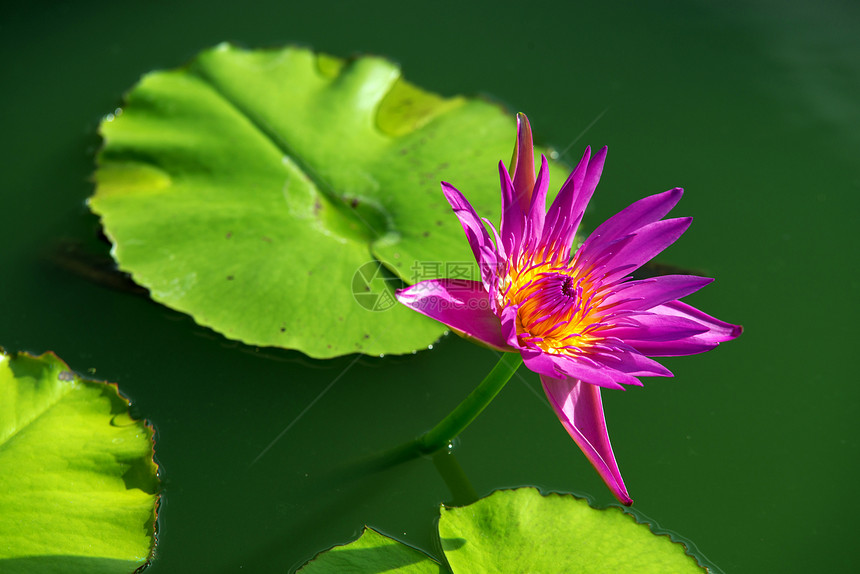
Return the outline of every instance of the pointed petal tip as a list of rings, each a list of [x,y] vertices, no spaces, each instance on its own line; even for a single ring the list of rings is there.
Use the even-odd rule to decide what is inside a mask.
[[[395,290],[395,298],[402,303],[403,299],[407,299],[411,296],[410,290],[416,286],[412,285],[406,287]]]
[[[523,213],[528,210],[535,183],[534,148],[532,132],[528,120],[524,114],[520,113],[517,116],[517,135],[509,170],[510,176],[514,191],[514,199],[520,206]]]
[[[630,496],[623,482],[619,482],[602,477],[607,487],[615,498],[624,506],[629,507],[633,505],[633,500]]]
[[[672,276],[680,279],[685,278],[689,280],[693,283],[697,285],[695,289],[697,291],[706,286],[712,284],[716,280],[715,278],[698,276],[699,275],[692,275],[684,276],[682,275]],[[679,300],[687,295],[678,298]]]
[[[459,192],[454,186],[447,182],[443,181],[439,183],[444,196],[448,198],[453,194],[458,194]]]
[[[604,166],[608,150],[608,146],[603,146],[593,154],[588,162],[589,171],[594,170],[596,171],[596,177],[598,181],[602,172],[603,166]],[[597,186],[597,181],[594,181],[594,185]]]
[[[616,481],[606,481],[606,485],[614,496],[621,504],[628,507],[633,504],[633,500],[630,496],[624,483]]]
[[[471,204],[459,190],[448,182],[443,181],[440,185],[444,196],[453,209],[456,211],[463,208],[471,209]]]
[[[622,503],[629,506],[632,502],[625,485],[613,453],[606,427],[599,387],[573,379],[559,379],[541,375],[541,382],[550,404],[567,432],[580,448],[614,496]]]
[[[617,478],[611,478],[604,476],[602,476],[606,485],[618,501],[623,505],[628,507],[633,504],[633,500],[630,496],[624,483],[619,474]]]
[[[585,148],[584,152],[578,165],[576,169],[578,169],[580,165],[584,164],[587,165],[591,157],[591,146],[588,144]]]
[[[524,113],[520,112],[517,115],[517,135],[511,165],[511,170],[512,178],[522,153],[523,158],[533,158],[533,138],[530,123],[527,117]]]
[[[682,197],[684,193],[684,189],[680,187],[676,187],[656,195],[663,196],[664,200],[668,203],[673,207],[679,202]]]
[[[650,196],[656,199],[660,199],[667,204],[671,205],[670,209],[676,205],[680,200],[684,193],[684,189],[680,187],[675,187],[666,191]]]
[[[440,322],[459,335],[494,349],[502,351],[514,351],[502,337],[501,324],[492,309],[488,299],[488,295],[481,282],[459,279],[431,279],[396,291],[396,297],[400,303],[430,318]]]

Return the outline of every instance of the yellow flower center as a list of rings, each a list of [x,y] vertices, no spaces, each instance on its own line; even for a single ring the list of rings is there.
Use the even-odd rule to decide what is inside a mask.
[[[578,355],[603,339],[598,333],[602,326],[600,304],[606,294],[593,281],[587,272],[583,272],[567,262],[561,263],[552,260],[535,262],[530,258],[524,256],[520,260],[511,262],[499,293],[499,302],[501,307],[516,305],[518,309],[516,329],[521,344],[531,343],[545,352],[553,354]]]

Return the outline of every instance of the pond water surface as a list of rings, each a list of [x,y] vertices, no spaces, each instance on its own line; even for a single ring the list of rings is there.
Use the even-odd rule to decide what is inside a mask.
[[[702,560],[727,573],[845,572],[855,561],[858,452],[857,418],[860,396],[853,365],[858,287],[856,231],[860,167],[860,8],[843,2],[701,2],[476,4],[377,2],[369,5],[324,0],[305,4],[277,2],[34,3],[11,10],[3,19],[2,198],[0,233],[0,344],[9,351],[54,351],[76,371],[115,382],[158,431],[157,455],[165,483],[156,559],[148,572],[287,572],[329,546],[355,538],[365,523],[432,553],[438,504],[455,498],[431,459],[420,459],[376,474],[327,477],[331,469],[426,430],[459,402],[496,362],[494,354],[450,335],[418,355],[313,361],[296,352],[253,348],[229,340],[146,298],[98,284],[56,265],[57,246],[75,243],[98,257],[110,252],[98,238],[99,221],[86,210],[99,119],[121,105],[121,96],[148,70],[180,66],[202,49],[227,39],[251,47],[299,43],[340,56],[372,52],[400,62],[408,81],[443,94],[487,94],[529,115],[538,141],[566,151],[562,159],[572,163],[586,144],[611,147],[606,169],[584,225],[589,229],[635,199],[680,185],[688,191],[674,214],[694,217],[693,227],[659,259],[718,278],[689,302],[723,319],[746,326],[744,336],[706,355],[664,360],[676,378],[647,380],[644,388],[604,393],[607,421],[635,511],[694,544]],[[453,453],[478,495],[519,484],[585,495],[601,506],[615,501],[549,410],[536,376],[524,369],[457,442]]]

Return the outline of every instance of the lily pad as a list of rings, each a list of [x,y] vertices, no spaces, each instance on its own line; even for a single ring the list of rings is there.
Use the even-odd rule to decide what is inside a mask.
[[[638,523],[633,516],[616,506],[597,511],[584,500],[565,494],[541,495],[535,488],[498,491],[470,506],[458,508],[443,508],[440,519],[439,532],[446,558],[454,573],[509,572],[512,564],[522,564],[524,571],[551,573],[574,572],[583,574],[613,572],[635,572],[639,574],[701,574],[705,572],[694,559],[685,553],[685,548],[665,535],[654,535],[646,525]]]
[[[153,431],[147,424],[129,417],[129,402],[119,395],[114,385],[81,379],[51,352],[37,357],[22,353],[11,355],[0,352],[0,572],[35,574],[52,572],[109,574],[133,572],[148,562],[155,543],[154,531],[159,485],[153,454]]]
[[[594,509],[586,501],[567,494],[542,495],[533,487],[511,490],[501,490],[466,507],[442,508],[439,523],[439,535],[447,566],[414,549],[369,529],[358,540],[322,553],[300,570],[300,574],[375,573],[392,571],[415,572],[449,572],[455,574],[497,574],[520,572],[601,574],[607,572],[628,572],[664,574],[701,574],[706,571],[685,550],[684,546],[671,540],[667,535],[656,535],[621,508]]]
[[[360,538],[351,543],[333,548],[321,554],[311,562],[299,570],[300,574],[369,573],[398,572],[405,574],[437,574],[449,571],[422,552],[386,536],[370,528],[365,528]]]
[[[152,298],[227,336],[254,345],[294,348],[319,359],[356,352],[369,354],[404,353],[427,347],[444,332],[444,326],[394,303],[393,290],[406,283],[443,276],[477,276],[472,253],[439,187],[440,179],[455,182],[479,212],[498,221],[499,204],[498,161],[510,157],[515,135],[514,117],[488,101],[460,97],[444,98],[407,83],[394,63],[375,56],[346,61],[298,48],[249,51],[223,44],[203,52],[182,69],[149,73],[131,90],[122,109],[101,123],[104,146],[97,159],[96,190],[89,207],[100,216],[119,266],[150,291]],[[553,163],[552,178],[560,183],[568,173]]]

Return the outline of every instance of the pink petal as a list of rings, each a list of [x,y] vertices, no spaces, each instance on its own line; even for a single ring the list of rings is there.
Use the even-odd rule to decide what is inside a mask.
[[[719,343],[731,340],[738,337],[742,332],[742,326],[732,324],[722,321],[711,316],[688,304],[676,300],[654,308],[650,312],[657,313],[667,316],[677,317],[691,320],[706,328],[707,332],[699,336],[699,338],[708,340]]]
[[[625,342],[642,354],[654,357],[661,357],[684,356],[703,353],[714,349],[719,344],[705,341],[694,337],[672,341],[645,341],[632,339]]]
[[[652,308],[651,312],[662,315],[669,320],[683,320],[698,324],[704,332],[673,340],[650,340],[634,336],[629,337],[625,342],[640,352],[651,356],[681,356],[701,353],[715,348],[718,344],[738,337],[742,332],[742,327],[721,321],[685,303],[678,301],[671,301],[665,304]]]
[[[598,356],[591,356],[595,360],[601,362],[606,368],[635,377],[646,376],[672,377],[673,375],[668,369],[656,361],[648,357],[626,344],[617,344],[612,349]],[[643,385],[637,380],[637,386]]]
[[[700,289],[713,281],[713,279],[694,276],[680,275],[665,275],[642,280],[626,282],[617,287],[615,292],[608,296],[601,305],[613,312],[618,312],[626,310],[634,310],[647,311],[656,306],[661,305],[688,295]]]
[[[506,253],[510,255],[518,252],[522,241],[523,229],[525,224],[526,212],[522,210],[520,203],[514,197],[515,191],[509,175],[503,163],[499,162],[498,167],[502,192],[502,208],[500,228],[500,233]]]
[[[552,244],[561,249],[568,249],[576,232],[585,209],[595,189],[601,173],[605,159],[607,148],[603,148],[591,159],[591,147],[587,147],[579,163],[563,185],[547,213],[545,230],[542,242],[546,244]]]
[[[502,335],[507,344],[512,347],[519,348],[519,345],[516,328],[518,308],[514,306],[508,306],[503,308],[500,317]]]
[[[586,456],[619,501],[626,505],[633,504],[628,493],[613,453],[606,426],[600,393],[600,388],[571,378],[559,379],[541,375],[542,385],[553,409],[564,427]]]
[[[464,336],[474,339],[494,349],[505,351],[512,351],[516,350],[507,345],[502,335],[500,322],[493,312],[488,295],[481,282],[456,279],[435,279],[421,282],[407,288],[397,291],[396,296],[400,302],[418,312],[443,323]]]
[[[608,151],[608,147],[604,145],[594,156],[589,162],[585,176],[582,183],[582,187],[574,202],[571,212],[574,216],[574,220],[581,217],[597,186],[603,170],[606,156]]]
[[[565,221],[565,217],[569,218],[570,212],[575,202],[578,190],[582,189],[582,183],[585,177],[591,156],[591,147],[587,146],[582,157],[576,167],[564,183],[557,194],[546,214],[546,232],[544,238],[544,243],[550,243],[562,232],[561,223]]]
[[[487,269],[495,269],[497,261],[496,249],[483,223],[471,205],[465,198],[461,192],[446,182],[442,182],[441,186],[444,194],[461,224],[471,247],[475,258],[483,272]]]
[[[543,376],[548,376],[554,378],[573,378],[585,381],[590,384],[612,389],[623,390],[623,384],[641,386],[642,384],[636,377],[609,367],[602,362],[587,358],[573,358],[561,355],[550,354],[537,349],[520,349],[525,364],[529,369]]]
[[[679,187],[668,191],[650,196],[637,201],[613,216],[596,228],[583,244],[580,251],[590,259],[594,259],[592,253],[599,252],[615,239],[628,235],[649,224],[658,221],[670,211],[678,202],[683,194],[683,190]]]
[[[526,238],[532,249],[536,248],[539,244],[543,231],[546,213],[546,200],[549,184],[549,180],[548,163],[546,157],[541,155],[541,167],[536,180],[526,223]]]
[[[535,187],[534,156],[533,141],[531,127],[525,114],[517,113],[517,138],[511,163],[510,174],[512,180],[513,198],[519,206],[521,213],[528,213],[533,191]],[[503,210],[507,207],[503,205]]]
[[[626,318],[625,324],[611,327],[600,331],[601,336],[617,338],[623,340],[633,339],[645,341],[671,341],[683,339],[707,332],[708,328],[700,323],[685,317],[670,315],[659,311],[660,305],[647,312]]]
[[[588,247],[584,244],[576,255],[576,266],[586,269],[598,264],[603,268],[612,270],[603,277],[604,282],[614,281],[631,273],[643,265],[676,241],[690,226],[693,218],[678,218],[654,222],[644,226],[629,235],[622,236],[610,242],[592,244]]]

